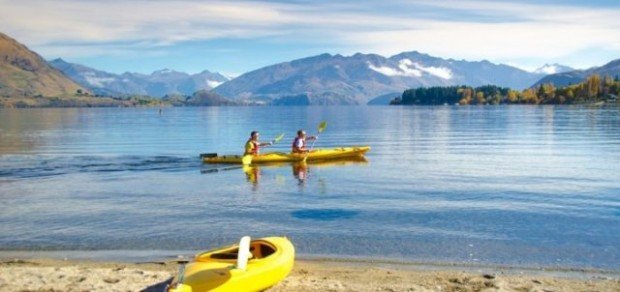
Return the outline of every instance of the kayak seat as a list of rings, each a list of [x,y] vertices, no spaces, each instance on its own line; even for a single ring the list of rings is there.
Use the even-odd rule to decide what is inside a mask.
[[[275,249],[270,246],[265,244],[261,244],[260,247],[261,257],[266,257],[274,253],[275,253]]]
[[[261,242],[254,242],[250,248],[251,258],[256,259],[264,258],[269,256],[275,253],[275,248],[268,244]],[[210,258],[214,259],[227,260],[233,260],[238,258],[238,248],[235,248],[218,253],[210,254]]]
[[[214,259],[227,259],[232,260],[237,259],[237,257],[238,253],[215,253],[217,254],[212,254],[210,257]]]

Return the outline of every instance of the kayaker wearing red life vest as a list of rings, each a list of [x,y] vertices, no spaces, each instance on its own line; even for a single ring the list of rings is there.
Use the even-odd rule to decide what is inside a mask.
[[[262,143],[258,141],[258,139],[260,135],[257,131],[252,131],[250,137],[246,143],[245,146],[245,150],[244,155],[258,155],[260,147],[264,146],[268,146],[273,144],[273,142],[264,142]]]
[[[297,136],[294,140],[292,146],[292,152],[295,153],[307,153],[308,151],[306,148],[306,141],[309,140],[315,140],[318,138],[314,136],[311,136],[307,137],[305,132],[304,130],[300,130],[297,132]]]

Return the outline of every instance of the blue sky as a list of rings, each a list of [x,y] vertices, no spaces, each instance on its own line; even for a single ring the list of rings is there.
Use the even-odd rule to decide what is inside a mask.
[[[386,56],[414,50],[445,58],[476,60],[486,59],[498,63],[505,63],[528,69],[534,69],[546,63],[560,63],[579,68],[601,65],[620,56],[620,0],[582,1],[472,1],[468,0],[454,1],[274,1],[122,0],[24,0],[20,1],[0,0],[0,29],[49,59],[58,57],[115,73],[127,71],[146,73],[165,68],[195,73],[206,69],[236,75],[271,64],[324,53],[351,55],[357,52],[378,54]]]

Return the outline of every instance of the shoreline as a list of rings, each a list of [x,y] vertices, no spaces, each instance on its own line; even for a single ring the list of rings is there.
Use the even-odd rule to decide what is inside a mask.
[[[488,271],[486,272],[501,271],[506,274],[528,274],[547,275],[566,278],[579,279],[590,276],[612,277],[620,280],[620,270],[589,267],[530,265],[514,265],[497,263],[422,261],[374,257],[370,256],[364,257],[353,257],[328,255],[296,254],[296,261],[320,263],[336,263],[341,265],[382,267],[403,270],[419,271],[442,270],[457,270],[473,272]],[[168,265],[191,261],[195,255],[205,250],[68,250],[0,250],[0,264],[9,261],[53,261],[127,264],[145,264]]]
[[[290,275],[268,291],[478,291],[486,289],[496,290],[549,291],[574,291],[579,290],[616,291],[620,290],[620,276],[616,274],[595,274],[585,271],[573,274],[559,273],[553,271],[519,270],[486,267],[477,269],[471,267],[439,266],[327,259],[297,259]],[[161,291],[177,272],[179,266],[175,261],[134,263],[113,261],[51,259],[40,258],[0,260],[0,290],[7,291],[27,290],[34,291]]]

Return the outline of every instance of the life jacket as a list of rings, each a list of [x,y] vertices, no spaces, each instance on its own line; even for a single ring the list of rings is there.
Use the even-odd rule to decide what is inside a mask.
[[[250,139],[246,142],[245,151],[245,155],[251,154],[252,155],[258,155],[259,151],[260,145],[259,143]]]
[[[305,139],[298,137],[296,137],[293,142],[292,145],[292,151],[293,153],[298,152],[305,150],[306,146],[306,142]],[[300,140],[301,140],[301,144],[302,146],[298,148],[297,145]]]

